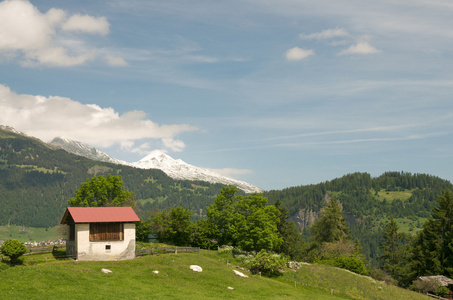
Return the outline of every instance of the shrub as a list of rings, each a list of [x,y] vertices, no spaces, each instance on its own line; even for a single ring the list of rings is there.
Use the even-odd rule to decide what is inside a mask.
[[[218,253],[225,253],[232,254],[233,252],[234,247],[232,246],[227,245],[223,245],[223,246],[218,247]]]
[[[1,247],[1,252],[5,255],[9,257],[10,259],[11,264],[14,264],[18,259],[21,256],[27,252],[25,245],[17,240],[13,239],[10,239],[5,242]]]
[[[378,280],[379,281],[383,281],[388,284],[390,285],[394,285],[396,286],[398,282],[388,274],[384,271],[380,269],[374,269],[370,272],[370,276],[374,279]]]
[[[448,294],[450,291],[447,287],[443,286],[439,287],[435,293],[437,296],[441,296],[442,297]]]
[[[274,254],[262,249],[254,258],[250,259],[250,268],[251,272],[255,274],[261,272],[265,274],[274,275],[281,275],[283,269],[287,262],[287,260],[282,256],[278,254]]]
[[[363,275],[367,275],[368,273],[367,269],[363,260],[355,255],[348,256],[344,255],[339,255],[341,256],[334,257],[327,259],[323,259],[316,261],[317,263],[326,264],[341,268]]]
[[[410,287],[417,291],[421,293],[434,292],[435,292],[439,289],[440,285],[439,281],[435,279],[428,279],[424,280],[418,279],[414,281],[412,286]]]

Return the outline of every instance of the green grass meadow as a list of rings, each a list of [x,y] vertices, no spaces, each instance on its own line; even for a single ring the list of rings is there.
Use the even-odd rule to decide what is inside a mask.
[[[389,202],[390,202],[396,199],[400,199],[400,200],[404,201],[410,198],[412,194],[412,191],[410,190],[406,190],[404,191],[379,191],[378,194],[378,199],[382,201],[385,199],[386,200]],[[374,192],[374,190],[371,191]]]
[[[71,260],[56,260],[51,253],[23,256],[23,264],[11,267],[6,262],[0,263],[0,299],[183,299],[416,299],[427,299],[425,296],[384,284],[363,276],[328,266],[320,265],[303,265],[298,271],[288,270],[281,277],[269,277],[251,274],[241,269],[249,278],[238,277],[233,271],[236,265],[231,257],[212,251],[201,250],[200,254],[193,253],[168,254],[143,256],[133,260],[125,261],[95,262],[82,262]],[[190,270],[192,263],[203,268],[201,273]],[[103,267],[113,272],[106,274],[101,271]],[[158,274],[153,273],[157,270]]]
[[[46,229],[44,228],[40,228],[26,227],[14,225],[8,226],[0,226],[0,240],[5,241],[9,239],[16,239],[22,242],[31,241],[37,241],[37,242],[41,241],[56,240],[61,237],[61,234],[58,234],[55,227]]]

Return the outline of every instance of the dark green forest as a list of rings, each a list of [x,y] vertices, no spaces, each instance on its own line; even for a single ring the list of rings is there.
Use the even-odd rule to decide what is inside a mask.
[[[362,251],[373,263],[380,254],[379,246],[383,238],[383,230],[392,217],[407,221],[411,226],[409,232],[415,233],[417,229],[421,229],[424,219],[430,216],[431,212],[436,205],[436,200],[443,190],[448,189],[452,190],[453,186],[450,182],[431,175],[421,174],[413,174],[406,172],[387,172],[375,178],[366,173],[355,173],[346,175],[340,178],[313,185],[293,187],[277,191],[275,190],[266,192],[262,195],[268,198],[271,204],[278,200],[289,210],[290,214],[296,222],[300,210],[311,211],[317,214],[325,203],[326,194],[333,197],[341,203],[353,239],[357,238],[361,242]],[[303,235],[307,236],[308,232],[304,230]]]

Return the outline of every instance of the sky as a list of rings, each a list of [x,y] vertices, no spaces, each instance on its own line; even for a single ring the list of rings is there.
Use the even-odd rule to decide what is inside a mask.
[[[9,126],[47,142],[59,135],[94,146],[115,158],[131,162],[138,161],[153,150],[164,150],[172,157],[196,166],[210,169],[268,190],[318,183],[356,172],[368,172],[375,178],[388,170],[431,174],[453,182],[453,2],[449,0],[352,1],[348,0],[247,0],[235,1],[182,0],[36,1],[10,0],[0,2],[0,124]]]

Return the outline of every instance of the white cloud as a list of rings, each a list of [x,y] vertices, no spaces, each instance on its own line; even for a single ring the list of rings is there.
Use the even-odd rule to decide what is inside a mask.
[[[286,55],[286,59],[292,61],[296,61],[304,59],[312,55],[314,55],[314,51],[312,50],[310,50],[302,49],[298,47],[295,47],[288,50],[287,49]]]
[[[20,95],[12,92],[8,86],[0,85],[0,124],[11,126],[32,136],[48,141],[57,136],[63,136],[92,145],[99,147],[109,147],[118,144],[125,148],[132,149],[137,142],[142,144],[135,147],[136,151],[142,147],[144,153],[148,148],[145,139],[159,141],[169,149],[173,151],[181,151],[186,145],[181,141],[174,138],[183,132],[196,130],[195,127],[185,124],[159,125],[146,118],[146,114],[141,111],[132,111],[121,115],[112,108],[103,108],[94,104],[86,105],[68,98],[52,96],[48,97],[29,95]]]
[[[128,64],[123,58],[115,56],[109,55],[108,54],[105,58],[108,64],[112,66],[127,66]]]
[[[70,31],[77,33],[86,33],[106,35],[109,31],[109,23],[105,17],[96,18],[88,15],[78,15],[68,16],[64,10],[52,8],[46,13],[42,13],[28,1],[18,0],[0,1],[0,55],[8,59],[19,58],[22,65],[27,66],[45,65],[50,66],[71,66],[80,65],[96,58],[96,50],[86,45],[79,35],[68,44],[65,32]],[[112,65],[124,65],[125,61],[118,57],[107,61]],[[71,45],[79,45],[71,48]]]
[[[329,29],[319,32],[308,34],[309,35],[300,34],[300,38],[310,40],[314,39],[316,40],[329,39],[337,37],[342,37],[349,36],[349,34],[346,30],[338,28],[334,29]]]
[[[185,143],[179,140],[175,140],[172,136],[171,138],[163,138],[162,140],[163,144],[166,148],[170,149],[175,152],[181,152],[185,147]]]
[[[87,33],[106,35],[109,33],[109,27],[110,25],[105,17],[101,17],[97,18],[90,16],[86,15],[82,15],[76,14],[69,18],[66,23],[62,24],[62,29],[66,31],[86,32]]]
[[[340,52],[340,55],[355,54],[371,54],[378,53],[381,51],[372,46],[367,42],[360,42],[356,44],[351,46],[347,49],[344,50]]]

